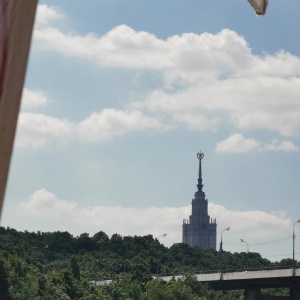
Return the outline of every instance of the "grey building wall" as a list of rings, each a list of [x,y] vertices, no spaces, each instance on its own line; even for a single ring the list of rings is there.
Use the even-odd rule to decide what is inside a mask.
[[[198,179],[197,190],[192,201],[192,213],[189,217],[189,220],[183,220],[182,235],[182,242],[190,245],[191,246],[197,246],[201,248],[211,248],[216,250],[216,238],[217,228],[216,219],[211,219],[208,213],[208,202],[203,191],[202,176],[202,168],[201,163],[204,156],[200,151],[197,155],[199,162],[199,174]]]

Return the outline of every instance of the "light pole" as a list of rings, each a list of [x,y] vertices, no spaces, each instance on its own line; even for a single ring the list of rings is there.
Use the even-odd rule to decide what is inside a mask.
[[[244,241],[246,240],[241,239],[241,242],[246,243],[247,247],[247,268],[249,264],[248,265],[249,257],[248,259],[249,253],[249,246],[248,242]]]
[[[221,231],[221,238],[220,247],[219,251],[222,252],[223,250],[222,244],[223,245],[222,239],[222,235],[224,231],[226,231],[230,230],[230,227],[228,227],[224,229]]]
[[[249,252],[249,245],[245,240],[241,239],[241,242],[243,242],[247,244],[247,255]]]
[[[295,234],[294,227],[295,229],[295,224],[300,222],[300,219],[298,219],[298,220],[294,222],[293,227],[293,264],[295,264]]]
[[[158,251],[157,256],[157,265],[156,276],[158,280],[158,276],[159,262],[159,256],[158,258],[159,253]],[[158,242],[161,237],[165,237],[167,234],[166,233],[161,235],[157,238],[158,240]]]

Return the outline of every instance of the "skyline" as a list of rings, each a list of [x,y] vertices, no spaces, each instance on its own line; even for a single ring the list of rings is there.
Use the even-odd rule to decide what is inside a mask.
[[[209,205],[209,215],[217,220],[217,249],[220,242],[220,232],[230,225],[230,231],[223,235],[223,249],[234,252],[246,251],[241,239],[248,241],[251,251],[255,251],[272,260],[292,256],[292,223],[300,218],[299,204],[300,186],[296,183],[299,177],[300,47],[295,38],[300,24],[296,13],[300,8],[300,4],[295,0],[286,5],[283,1],[269,3],[267,14],[257,18],[248,2],[233,0],[224,5],[219,1],[203,2],[191,1],[189,6],[181,0],[148,3],[144,1],[90,1],[88,6],[79,2],[56,1],[40,1],[37,13],[13,156],[1,223],[19,230],[41,231],[66,230],[76,235],[83,232],[95,233],[102,230],[108,234],[137,235],[151,234],[155,237],[168,233],[161,241],[167,246],[181,241],[182,223],[191,213],[191,200],[196,190],[198,165],[196,154],[200,149],[205,155],[202,167],[204,189]],[[296,225],[296,258],[300,259],[299,229]],[[277,240],[277,243],[260,244]]]

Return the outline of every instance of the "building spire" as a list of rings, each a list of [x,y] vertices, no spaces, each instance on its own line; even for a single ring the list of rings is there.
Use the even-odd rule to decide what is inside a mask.
[[[204,157],[204,155],[201,151],[200,149],[200,152],[197,153],[197,157],[199,160],[199,168],[198,183],[197,185],[199,193],[200,192],[202,192],[203,185],[202,182],[202,172],[201,161]]]

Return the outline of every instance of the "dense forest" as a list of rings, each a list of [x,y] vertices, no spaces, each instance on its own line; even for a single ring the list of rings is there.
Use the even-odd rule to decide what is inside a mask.
[[[291,265],[293,260],[287,259],[275,263],[263,258],[257,253],[232,253],[224,251],[221,253],[211,249],[202,249],[179,243],[167,248],[151,235],[143,236],[122,236],[116,233],[110,237],[101,231],[91,237],[86,232],[76,237],[67,232],[20,232],[10,228],[0,227],[0,300],[25,299],[91,299],[162,300],[190,300],[216,300],[220,299],[225,300],[244,299],[242,291],[213,291],[208,286],[196,281],[192,274],[205,271],[225,269],[232,270]],[[181,274],[186,276],[182,279],[166,282],[156,279],[165,274],[172,275]],[[263,294],[286,295],[287,291],[283,289],[275,290],[263,290]],[[111,283],[102,285],[95,284],[95,280],[111,279]]]

